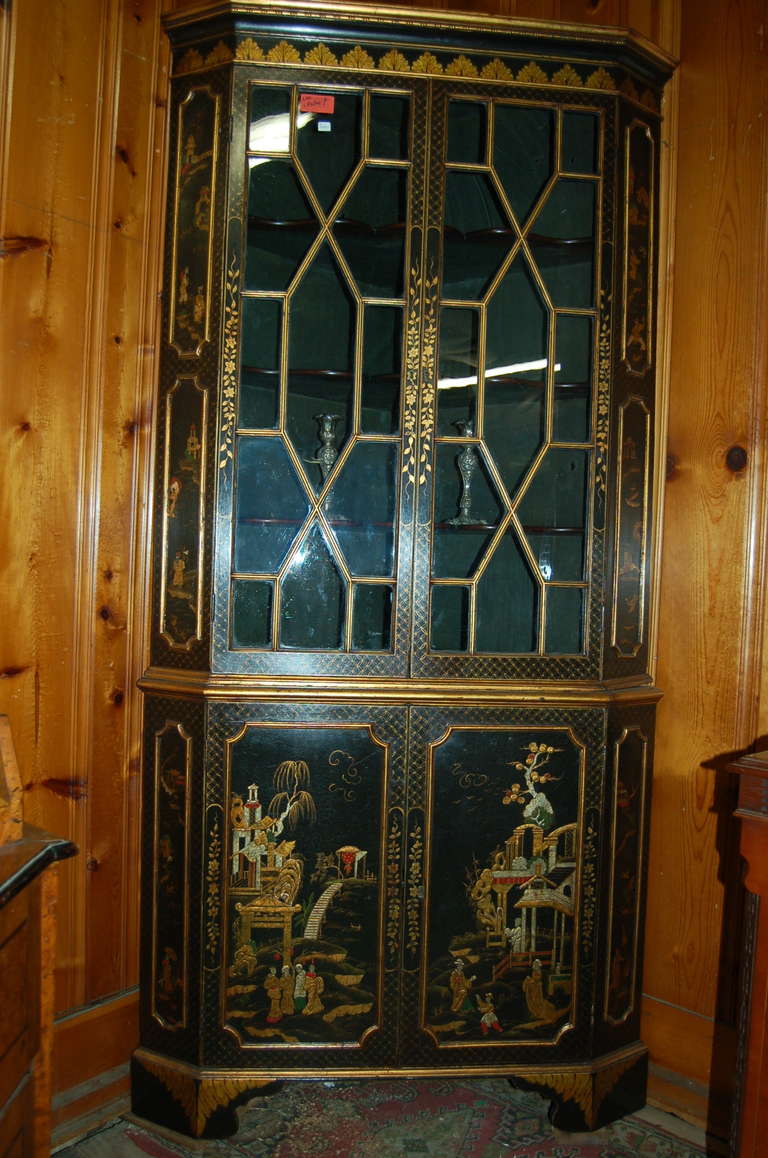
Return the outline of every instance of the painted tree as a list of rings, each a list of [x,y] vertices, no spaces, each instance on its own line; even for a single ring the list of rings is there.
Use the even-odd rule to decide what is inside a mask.
[[[299,760],[285,760],[278,765],[273,778],[274,795],[269,805],[268,812],[276,821],[272,833],[278,836],[286,826],[293,830],[302,820],[313,824],[316,819],[316,809],[314,799],[309,789],[310,783],[310,772],[307,762]]]

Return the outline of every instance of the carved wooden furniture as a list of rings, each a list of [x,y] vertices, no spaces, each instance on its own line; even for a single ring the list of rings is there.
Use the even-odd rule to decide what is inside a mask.
[[[747,867],[745,882],[747,889],[758,899],[748,923],[749,936],[746,944],[748,985],[740,1022],[739,1116],[734,1124],[732,1153],[739,1158],[758,1158],[765,1152],[765,1140],[768,1129],[768,922],[763,911],[768,895],[768,752],[763,751],[744,756],[730,764],[728,770],[740,776],[737,815],[741,822],[740,850]]]
[[[233,1106],[279,1077],[499,1073],[552,1095],[559,1124],[587,1128],[644,1103],[646,1053],[638,1038],[638,990],[655,690],[647,673],[650,545],[653,513],[654,284],[660,91],[669,63],[628,33],[356,7],[219,3],[167,21],[173,45],[171,162],[159,416],[152,663],[142,681],[146,703],[142,1044],[134,1059],[134,1110],[200,1136],[234,1129]]]
[[[24,823],[21,814],[21,789],[8,720],[0,715],[0,918],[0,974],[2,981],[3,1012],[0,1018],[0,1153],[27,1158],[43,1158],[50,1154],[50,1059],[53,1019],[53,976],[55,941],[56,872],[50,866],[76,852],[75,846]]]

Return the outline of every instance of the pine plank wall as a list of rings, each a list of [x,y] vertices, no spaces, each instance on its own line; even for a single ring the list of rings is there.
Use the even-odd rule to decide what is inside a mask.
[[[147,610],[147,506],[156,352],[168,51],[160,26],[163,0],[17,0],[0,4],[0,535],[0,710],[9,714],[25,783],[27,819],[77,842],[81,854],[60,869],[54,1119],[60,1140],[127,1091],[127,1063],[136,1038],[140,698],[134,686],[144,664]],[[481,0],[477,3],[423,5],[633,27],[682,60],[666,101],[661,362],[664,366],[661,475],[666,481],[658,541],[657,681],[662,690],[657,737],[644,998],[644,1037],[651,1049],[653,1101],[726,1134],[733,1052],[740,888],[726,759],[768,736],[768,651],[764,645],[766,478],[766,179],[768,167],[768,4],[763,0]]]

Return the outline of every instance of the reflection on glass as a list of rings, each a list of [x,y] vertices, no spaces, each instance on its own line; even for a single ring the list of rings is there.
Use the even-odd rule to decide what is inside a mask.
[[[281,439],[242,436],[238,441],[236,467],[236,525],[234,551],[234,569],[240,572],[271,573],[278,569],[308,512],[308,503]]]
[[[487,104],[480,102],[472,102],[461,100],[450,100],[448,107],[448,124],[447,157],[448,162],[475,164],[483,164],[486,158],[486,138]]]
[[[245,277],[245,288],[249,290],[284,291],[288,287],[317,232],[317,223],[291,164],[287,162],[262,158],[266,162],[252,169],[249,178],[248,209],[248,240]]]
[[[478,652],[499,653],[531,653],[537,649],[539,588],[532,575],[514,532],[510,530],[503,538],[478,584],[477,605],[476,648]]]
[[[586,316],[558,315],[556,322],[556,359],[554,417],[553,434],[555,441],[586,442],[590,436],[591,423],[590,419],[593,354],[593,319]]]
[[[279,151],[288,152],[290,145],[290,89],[286,87],[252,85],[250,92],[250,117],[248,141],[248,150],[257,152],[268,151],[275,152]]]
[[[521,225],[528,217],[553,172],[553,111],[549,109],[501,104],[495,106],[495,126],[493,163],[507,197]]]
[[[321,430],[324,414],[336,416],[333,433],[334,448],[341,449],[352,426],[355,308],[345,280],[338,269],[328,247],[324,245],[319,250],[290,300],[288,326],[289,331],[286,429],[298,454],[307,465],[307,476],[318,491],[325,477],[319,459],[324,442]]]
[[[430,646],[432,651],[466,652],[468,646],[469,590],[461,586],[453,586],[433,585],[431,592],[431,619]]]
[[[366,304],[364,308],[364,323],[361,398],[361,432],[371,434],[394,434],[399,431],[400,417],[400,385],[402,366],[402,327],[403,309],[397,306],[377,306]]]
[[[567,172],[582,173],[596,173],[598,169],[598,155],[597,151],[598,135],[598,114],[593,113],[566,111],[563,116],[562,150],[561,169]]]
[[[363,169],[341,209],[341,215],[335,222],[334,233],[363,297],[395,298],[403,296],[403,277],[407,188],[407,175],[403,170],[369,166]]]
[[[271,582],[252,580],[234,580],[232,584],[232,646],[236,648],[260,648],[269,647],[271,640],[271,617],[273,586]]]
[[[390,586],[357,583],[353,588],[353,612],[352,651],[389,651],[391,647],[391,631],[393,592]]]
[[[546,644],[545,649],[548,654],[577,654],[584,651],[583,609],[585,593],[583,589],[550,587],[547,591],[547,611]]]
[[[487,174],[458,171],[448,171],[445,189],[443,295],[444,299],[479,300],[484,294],[517,236],[507,219],[491,180]]]
[[[371,98],[371,109],[369,143],[369,156],[373,158],[406,160],[409,155],[409,126],[410,98],[406,96],[399,96],[383,94],[373,94]]]
[[[323,505],[351,572],[355,576],[392,576],[394,563],[394,528],[397,500],[397,448],[394,444],[358,442],[353,448]]]
[[[244,298],[242,305],[241,358],[241,373],[239,397],[239,424],[244,427],[260,429],[275,427],[277,419],[277,396],[279,381],[280,347],[282,310],[280,301]]]
[[[553,527],[563,532],[582,532],[585,525],[587,476],[589,457],[589,451],[566,448],[550,447],[536,470],[533,480],[518,508],[519,515],[525,527],[530,529],[530,533],[544,533]]]
[[[333,103],[333,112],[319,114],[305,129],[297,134],[297,155],[324,212],[328,213],[361,156],[361,120],[362,98],[360,93],[334,92],[331,96]]]
[[[578,528],[561,528],[559,534],[548,528],[544,530],[532,529],[526,524],[527,537],[542,576],[545,580],[568,581],[581,581],[584,577],[584,533]]]
[[[345,585],[319,528],[316,524],[303,542],[291,561],[282,585],[282,598],[280,618],[280,643],[282,647],[310,650],[339,650],[342,645]]]
[[[546,286],[556,307],[571,308],[591,308],[594,303],[594,261],[595,185],[593,181],[559,178],[549,195],[542,210],[536,219],[529,237],[533,254]]]

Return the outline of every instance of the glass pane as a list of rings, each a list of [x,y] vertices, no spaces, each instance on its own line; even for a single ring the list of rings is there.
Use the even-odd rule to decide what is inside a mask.
[[[241,361],[241,376],[239,398],[239,424],[244,427],[257,428],[271,428],[276,425],[279,378],[282,302],[263,299],[246,299],[242,302]]]
[[[591,317],[558,315],[556,319],[556,332],[554,426],[554,441],[587,441],[590,436],[590,419],[593,352],[593,321]]]
[[[236,475],[236,524],[234,554],[234,570],[242,572],[273,573],[277,571],[308,512],[306,495],[296,476],[285,447],[279,438],[246,437],[238,439]]]
[[[433,553],[433,576],[441,578],[471,578],[505,510],[485,467],[479,445],[439,444],[437,450],[435,469],[435,500],[436,520]]]
[[[250,290],[283,291],[288,287],[317,232],[317,223],[290,163],[281,161],[250,157],[249,162],[248,225],[245,288]]]
[[[455,435],[457,422],[475,421],[477,386],[479,315],[476,310],[445,307],[440,312],[438,389],[437,400],[438,406],[437,429],[439,435]]]
[[[361,429],[362,433],[381,434],[398,433],[400,422],[400,389],[402,361],[402,308],[365,305],[364,310],[364,334],[363,343]]]
[[[409,154],[409,122],[410,98],[405,96],[393,96],[374,93],[371,98],[371,117],[369,143],[369,157],[386,159],[407,159]]]
[[[528,217],[554,170],[553,161],[554,122],[552,110],[532,107],[497,104],[495,108],[495,123],[493,165],[520,224]]]
[[[529,239],[534,257],[555,306],[569,308],[588,308],[594,305],[594,252],[595,186],[593,182],[560,178],[556,184],[535,222]]]
[[[355,584],[353,588],[353,624],[352,649],[356,651],[388,651],[391,647],[391,629],[393,593],[391,586]]]
[[[542,444],[545,433],[545,389],[549,323],[549,312],[525,259],[521,256],[516,258],[492,297],[487,312],[486,369],[484,437],[510,495],[514,493]]]
[[[489,565],[478,584],[477,607],[476,646],[478,652],[501,653],[529,653],[536,650],[538,625],[537,618],[539,590],[514,533],[510,530],[496,549]]]
[[[431,633],[430,646],[432,651],[444,651],[463,652],[467,651],[469,608],[469,592],[467,588],[458,586],[436,586],[431,587]]]
[[[324,93],[333,103],[333,112],[298,114],[312,118],[297,135],[297,154],[312,187],[324,211],[328,213],[361,156],[361,118],[362,100],[360,93]],[[301,110],[301,92],[298,105]]]
[[[289,365],[286,428],[298,454],[307,465],[307,475],[318,490],[329,473],[352,425],[354,340],[356,311],[345,281],[332,258],[328,246],[322,246],[289,303]]]
[[[407,215],[407,174],[401,169],[365,167],[343,205],[333,231],[363,297],[402,298],[405,236],[405,223]]]
[[[564,112],[563,120],[561,169],[567,172],[597,173],[598,169],[598,113]]]
[[[451,99],[448,106],[448,130],[447,161],[451,162],[481,164],[485,162],[486,154],[486,134],[487,108],[486,104]]]
[[[550,654],[577,654],[583,652],[583,615],[584,591],[578,588],[566,588],[548,587],[547,592],[547,610],[546,651]]]
[[[578,529],[562,528],[558,534],[549,529],[544,531],[526,524],[524,528],[530,545],[543,578],[547,580],[572,581],[578,582],[584,579],[584,533]]]
[[[253,85],[250,92],[250,115],[248,149],[253,152],[290,152],[290,88]]]
[[[463,172],[448,172],[446,177],[443,287],[442,296],[447,299],[476,300],[481,298],[517,236],[506,217],[489,175]]]
[[[397,505],[398,449],[394,444],[358,442],[353,448],[323,505],[353,575],[384,576],[392,574],[394,563],[394,524]]]
[[[286,648],[336,650],[341,649],[345,585],[319,529],[315,524],[292,560],[282,584],[282,597],[280,621],[280,645]]]
[[[269,647],[271,640],[271,614],[273,585],[269,582],[250,580],[234,580],[232,586],[232,646],[238,648],[258,648]]]
[[[518,509],[523,524],[534,534],[543,534],[556,527],[560,533],[584,531],[585,519],[587,474],[589,451],[553,447],[548,449]]]

